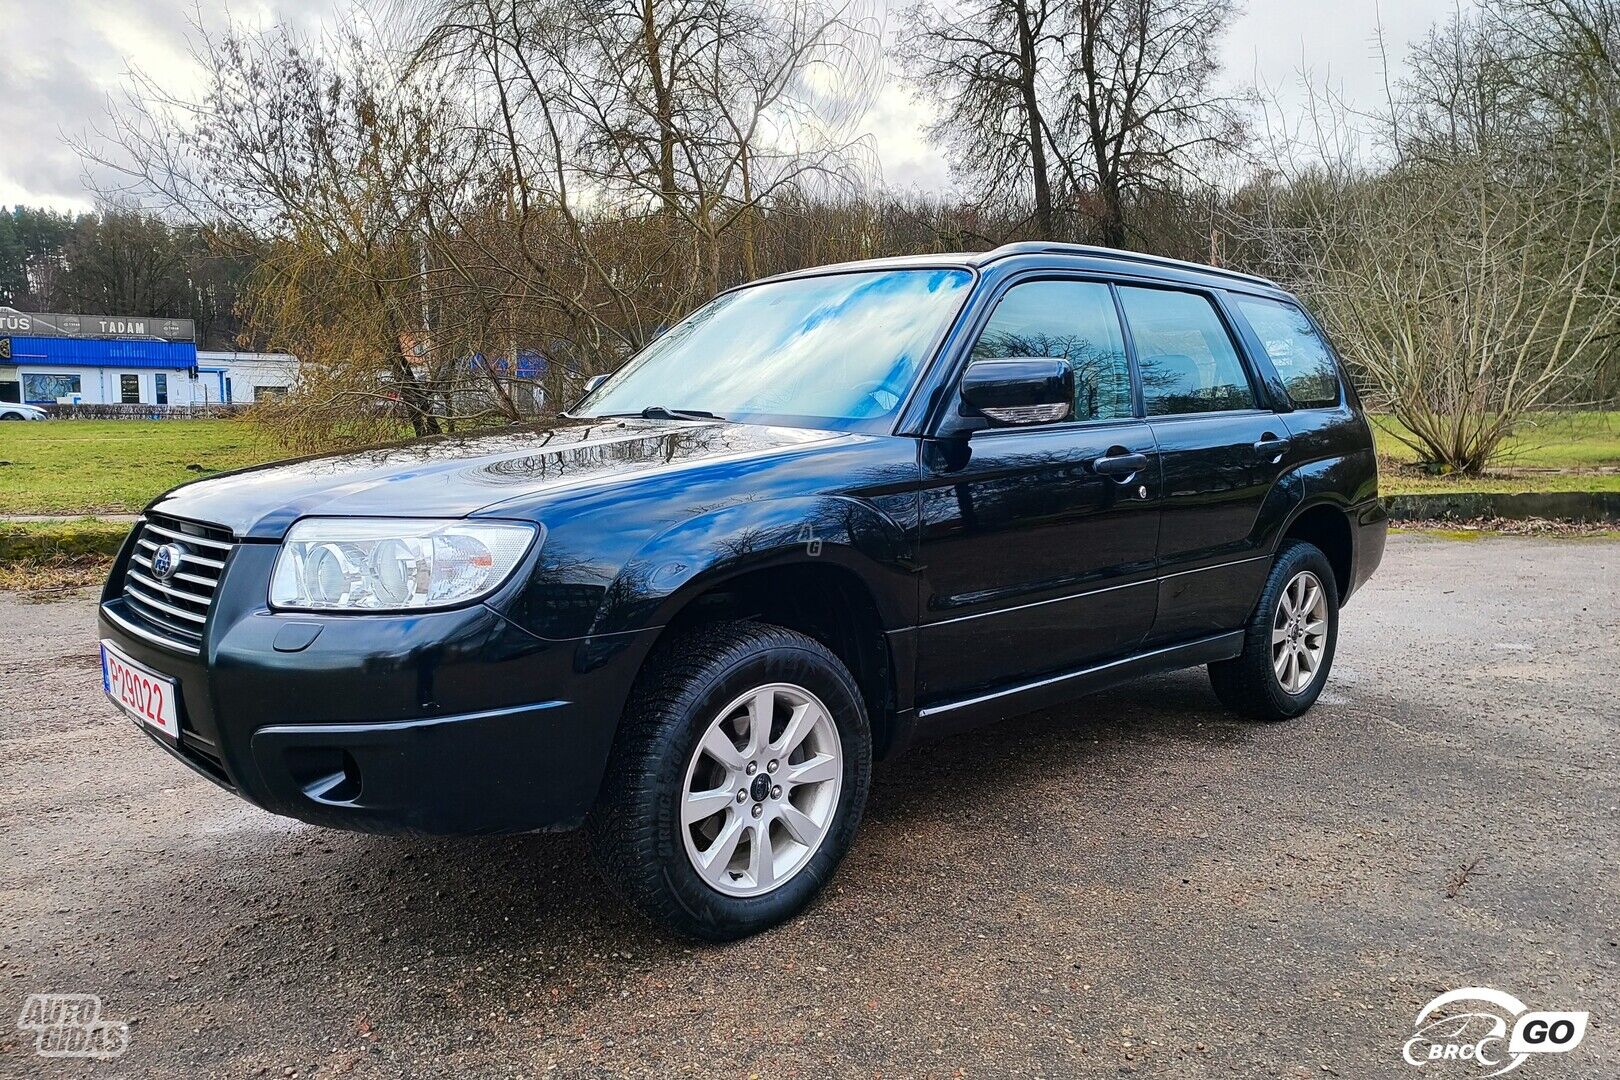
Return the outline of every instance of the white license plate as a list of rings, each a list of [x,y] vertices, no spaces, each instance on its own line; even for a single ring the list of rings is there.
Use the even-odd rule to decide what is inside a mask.
[[[121,653],[115,646],[105,640],[100,643],[104,691],[113,702],[136,719],[175,740],[179,738],[176,680],[157,673]]]

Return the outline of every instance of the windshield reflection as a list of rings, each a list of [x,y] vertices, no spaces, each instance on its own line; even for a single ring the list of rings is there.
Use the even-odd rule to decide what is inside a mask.
[[[654,342],[576,408],[574,415],[638,414],[647,409],[708,412],[731,420],[792,422],[811,427],[869,430],[893,415],[972,284],[972,274],[962,269],[914,269],[839,274],[758,284],[720,296]]]

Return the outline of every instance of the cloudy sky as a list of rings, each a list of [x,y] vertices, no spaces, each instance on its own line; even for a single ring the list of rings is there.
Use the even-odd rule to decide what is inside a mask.
[[[105,115],[108,96],[117,93],[132,66],[157,76],[167,88],[184,92],[198,83],[185,47],[189,25],[199,17],[212,22],[221,18],[214,4],[200,10],[192,0],[0,0],[13,43],[0,67],[0,206],[19,203],[85,210],[92,204],[80,161],[63,138],[82,135]],[[1287,95],[1295,93],[1302,69],[1340,89],[1353,101],[1374,103],[1382,92],[1382,66],[1373,40],[1380,20],[1397,69],[1409,44],[1455,8],[1452,0],[1250,0],[1224,44],[1227,78],[1236,81],[1260,81]],[[929,112],[892,79],[866,121],[878,144],[885,179],[898,186],[944,187],[948,180],[945,163],[921,137]],[[234,0],[233,15],[265,27],[288,20],[315,29],[338,0]]]

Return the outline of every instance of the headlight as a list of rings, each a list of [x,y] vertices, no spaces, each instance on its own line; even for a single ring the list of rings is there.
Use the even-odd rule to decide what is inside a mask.
[[[452,520],[362,519],[327,518],[299,520],[287,534],[272,576],[269,603],[277,609],[320,611],[405,611],[455,606],[490,594],[509,576],[542,530],[529,524]]]

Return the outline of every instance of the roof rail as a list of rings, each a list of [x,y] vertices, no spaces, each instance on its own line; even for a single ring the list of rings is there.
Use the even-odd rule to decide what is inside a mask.
[[[1281,289],[1275,281],[1264,277],[1188,261],[1144,253],[1091,245],[1034,241],[1022,241],[1002,245],[981,255],[977,261],[984,262],[1024,254],[1061,254],[1111,259],[1172,267],[1195,272],[1243,280]]]

